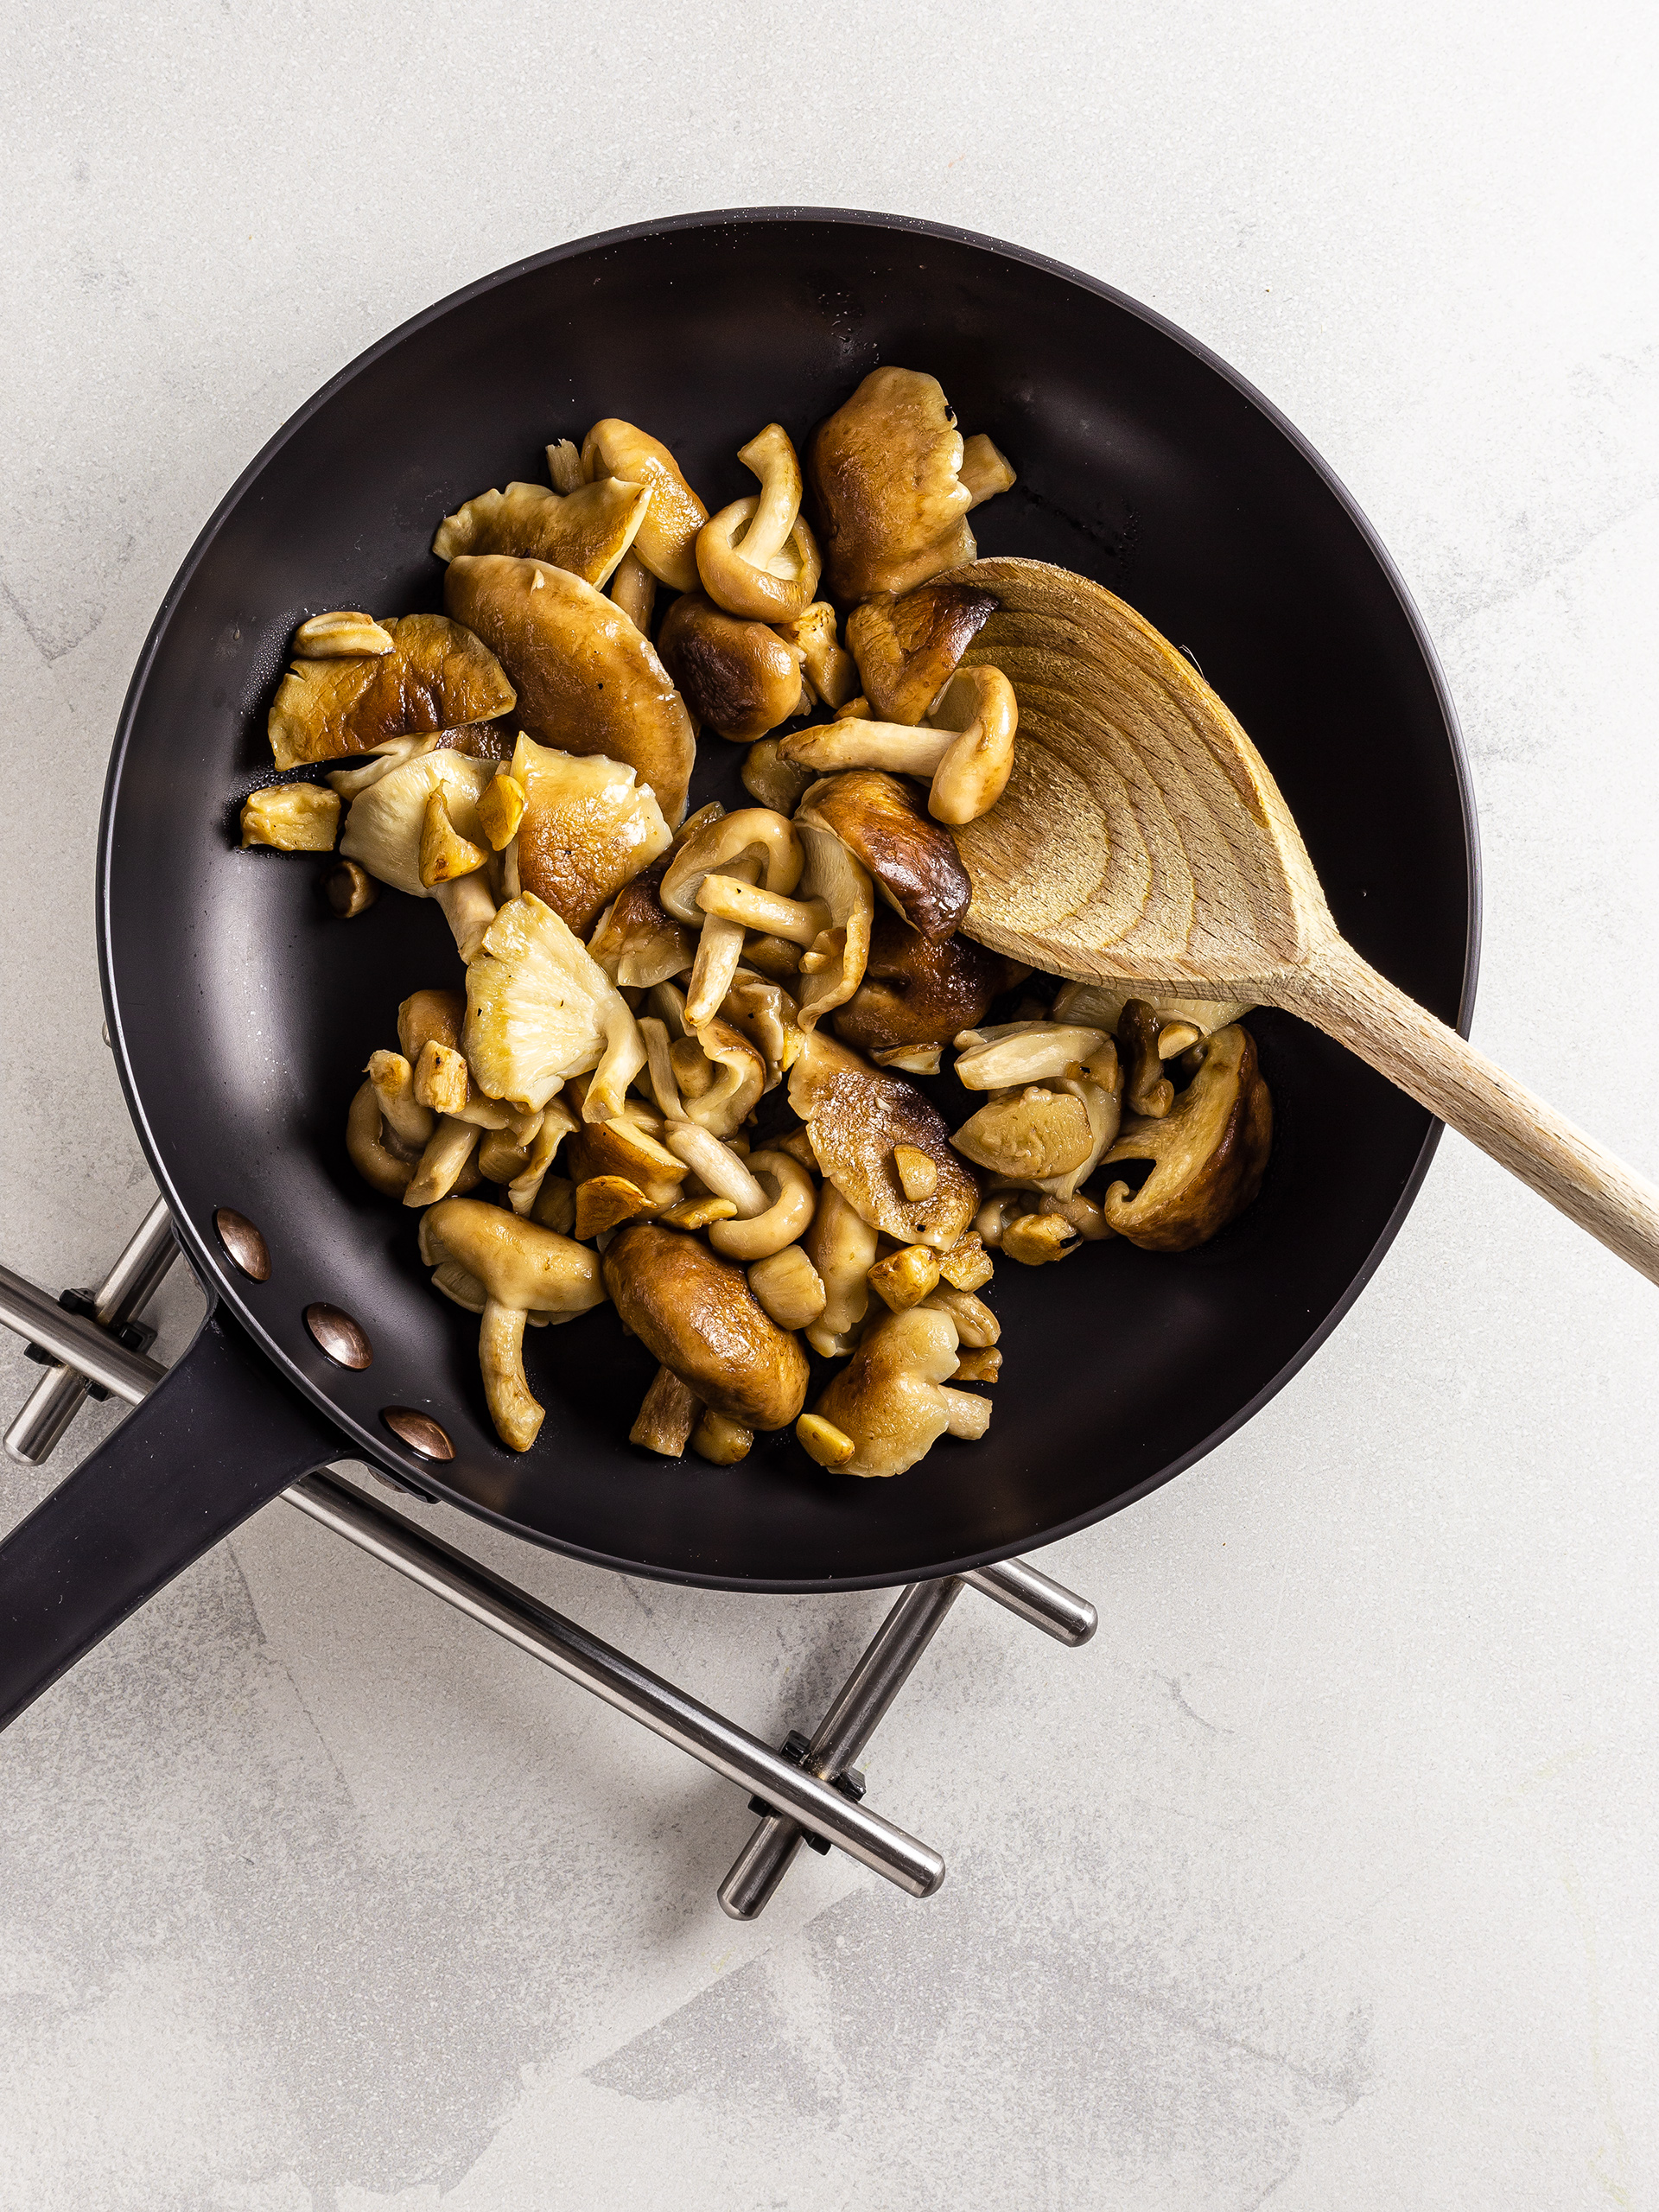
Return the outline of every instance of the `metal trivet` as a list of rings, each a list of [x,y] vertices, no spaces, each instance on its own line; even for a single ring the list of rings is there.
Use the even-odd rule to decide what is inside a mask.
[[[1019,1560],[905,1587],[812,1736],[791,1732],[780,1752],[327,1470],[316,1469],[279,1493],[290,1504],[747,1790],[759,1822],[717,1891],[729,1916],[751,1921],[765,1909],[802,1844],[822,1853],[835,1846],[915,1897],[932,1895],[945,1877],[943,1857],[862,1804],[865,1786],[855,1764],[963,1587],[970,1586],[1065,1645],[1081,1647],[1096,1631],[1095,1607]],[[147,1355],[155,1334],[138,1318],[180,1253],[165,1204],[159,1200],[97,1289],[66,1292],[57,1300],[0,1267],[0,1323],[22,1336],[46,1373],[3,1439],[11,1458],[34,1466],[48,1459],[88,1395],[139,1403],[167,1371]]]

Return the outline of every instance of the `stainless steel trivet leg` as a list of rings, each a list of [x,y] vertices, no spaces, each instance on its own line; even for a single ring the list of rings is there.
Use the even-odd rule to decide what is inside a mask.
[[[864,1783],[854,1765],[967,1582],[1068,1645],[1078,1646],[1092,1637],[1098,1621],[1096,1608],[1020,1560],[1011,1560],[959,1576],[907,1586],[890,1611],[808,1744],[790,1743],[804,1769],[852,1796],[862,1797]],[[732,1918],[751,1921],[763,1911],[808,1835],[776,1800],[753,1807],[762,1817],[717,1892],[721,1909]]]
[[[1084,1643],[1096,1629],[1095,1608],[1017,1559],[905,1590],[813,1738],[779,1751],[327,1471],[303,1477],[280,1494],[302,1511],[752,1793],[763,1821],[719,1891],[721,1906],[736,1918],[753,1918],[765,1906],[804,1839],[823,1850],[832,1843],[913,1896],[931,1896],[945,1876],[941,1855],[861,1804],[862,1784],[851,1765],[911,1673],[961,1589],[968,1584],[1069,1645]],[[0,1266],[0,1323],[29,1338],[56,1361],[6,1437],[14,1456],[37,1465],[59,1441],[92,1383],[137,1406],[167,1371],[133,1344],[129,1325],[163,1277],[178,1249],[159,1201],[97,1292],[66,1308],[32,1284]]]

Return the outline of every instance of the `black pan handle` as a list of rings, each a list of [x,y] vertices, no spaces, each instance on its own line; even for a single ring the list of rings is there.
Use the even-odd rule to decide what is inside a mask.
[[[301,1474],[341,1455],[346,1442],[339,1430],[288,1385],[221,1308],[209,1314],[190,1349],[111,1436],[0,1543],[0,1730],[136,1609]]]

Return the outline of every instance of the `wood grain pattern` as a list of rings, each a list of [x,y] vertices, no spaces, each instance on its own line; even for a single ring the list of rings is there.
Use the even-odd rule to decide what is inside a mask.
[[[1103,587],[1042,562],[990,558],[941,579],[989,587],[1000,602],[964,660],[999,665],[1015,686],[1020,715],[1014,770],[998,805],[957,834],[974,888],[965,930],[995,950],[1068,977],[1141,985],[1191,998],[1248,998],[1297,1013],[1346,1046],[1653,1281],[1659,1281],[1659,1192],[1371,969],[1338,935],[1300,833],[1267,767],[1235,717],[1180,652]]]

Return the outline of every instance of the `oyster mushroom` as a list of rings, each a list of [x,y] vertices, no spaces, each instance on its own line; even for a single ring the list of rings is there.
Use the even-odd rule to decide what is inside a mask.
[[[489,645],[459,621],[432,614],[415,614],[378,625],[392,640],[391,650],[359,658],[298,658],[284,677],[269,712],[268,734],[278,768],[372,752],[391,740],[438,732],[496,718],[514,707],[515,689]]]
[[[492,490],[474,497],[443,520],[432,543],[432,553],[445,562],[462,555],[502,554],[539,559],[575,575],[596,588],[603,588],[631,547],[652,501],[651,486],[607,477],[583,486],[566,496],[528,482],[510,482],[505,492]]]
[[[1033,1019],[982,1029],[965,1027],[957,1037],[957,1056],[954,1070],[958,1082],[969,1090],[988,1091],[1060,1077],[1079,1066],[1109,1090],[1117,1087],[1117,1054],[1111,1039],[1100,1029]]]
[[[804,1033],[851,997],[863,978],[873,929],[874,899],[870,874],[841,837],[826,830],[802,823],[798,830],[807,859],[801,888],[806,900],[820,903],[828,912],[828,924],[802,956],[799,975],[800,1025]]]
[[[358,794],[349,808],[340,849],[343,858],[355,860],[377,879],[412,896],[437,898],[465,958],[493,915],[494,901],[478,871],[427,885],[422,879],[422,850],[429,798],[441,792],[445,815],[454,833],[475,847],[487,841],[477,814],[477,802],[493,773],[493,766],[440,747],[391,770]]]
[[[1193,1050],[1202,1055],[1196,1076],[1161,1118],[1129,1117],[1105,1159],[1107,1166],[1127,1160],[1151,1160],[1152,1173],[1136,1192],[1121,1180],[1109,1185],[1102,1207],[1109,1227],[1147,1249],[1186,1251],[1209,1240],[1247,1207],[1260,1190],[1272,1143],[1272,1103],[1249,1032],[1235,1024],[1211,1035]]]
[[[838,709],[853,696],[857,689],[857,671],[852,655],[838,644],[836,609],[829,601],[816,601],[791,619],[773,620],[772,626],[786,644],[801,649],[805,673],[818,699],[831,709]]]
[[[662,624],[658,649],[692,715],[731,741],[746,743],[760,738],[804,708],[800,649],[787,645],[766,624],[725,613],[702,592],[691,591],[677,599]]]
[[[604,472],[623,482],[651,486],[651,501],[633,542],[633,551],[658,581],[681,593],[694,589],[697,582],[696,543],[708,512],[690,486],[668,448],[639,428],[619,418],[606,418],[593,425],[583,442],[581,458],[584,478],[594,481]]]
[[[798,618],[812,601],[822,567],[816,540],[800,510],[803,481],[794,448],[780,424],[770,423],[739,451],[738,460],[761,481],[761,493],[734,501],[705,522],[696,539],[696,559],[703,589],[716,606],[733,614],[766,622]]]
[[[657,582],[636,554],[630,550],[620,563],[611,582],[610,595],[613,602],[642,634],[648,637],[655,608]]]
[[[1134,996],[1127,1001],[1117,1026],[1117,1040],[1122,1053],[1124,1073],[1124,1104],[1129,1114],[1142,1119],[1159,1119],[1167,1115],[1175,1099],[1174,1084],[1164,1072],[1158,1042],[1162,1024],[1149,1002]]]
[[[1034,1084],[989,1101],[957,1129],[951,1141],[969,1160],[997,1175],[1033,1183],[1062,1176],[1082,1166],[1091,1147],[1089,1118],[1084,1103],[1067,1091]]]
[[[684,1095],[683,1117],[723,1139],[734,1135],[758,1103],[766,1085],[766,1063],[759,1047],[728,1022],[717,1017],[699,1027],[694,1037],[679,1041],[671,1048],[671,1063],[676,1069],[678,1086]],[[701,1060],[708,1079],[693,1091],[687,1086],[675,1056],[689,1051]]]
[[[876,721],[901,725],[918,724],[955,672],[965,650],[999,605],[995,594],[962,582],[925,583],[899,597],[886,592],[874,594],[852,611],[847,624],[848,644],[855,661],[863,693]]]
[[[972,1223],[980,1202],[979,1185],[952,1147],[947,1127],[929,1100],[911,1083],[870,1067],[856,1055],[816,1031],[807,1039],[789,1075],[789,1104],[805,1124],[820,1169],[866,1222],[902,1244],[922,1243],[940,1253],[950,1250]],[[893,1147],[905,1143],[931,1160],[939,1172],[937,1189],[925,1198],[906,1199],[893,1164]]]
[[[875,771],[853,771],[817,781],[803,795],[797,810],[798,823],[835,834],[868,871],[889,906],[931,943],[950,937],[961,922],[971,899],[971,883],[950,834],[925,812],[910,788],[891,775]]]
[[[695,754],[695,734],[684,706],[652,645],[614,603],[580,578],[543,562],[499,555],[456,556],[445,572],[445,604],[499,652],[518,686],[518,721],[525,734],[543,746],[580,755],[599,754],[629,766],[654,793],[667,823],[681,819]]]
[[[786,1071],[799,1047],[798,1005],[777,981],[740,968],[721,1009],[721,1015],[760,1052],[766,1068],[766,1090],[773,1088]]]
[[[302,782],[257,790],[245,802],[240,811],[241,847],[264,846],[284,851],[332,851],[338,831],[341,804],[336,793],[313,784]]]
[[[849,1474],[870,1478],[896,1476],[918,1462],[944,1433],[977,1437],[988,1425],[990,1402],[947,1386],[958,1364],[957,1328],[949,1313],[920,1305],[883,1316],[868,1330],[848,1366],[836,1375],[813,1408],[817,1421],[851,1444],[849,1452],[830,1444],[836,1456],[827,1462]],[[819,1430],[800,1439],[815,1458],[814,1442],[829,1442]]]
[[[774,1430],[792,1421],[802,1408],[808,1379],[808,1363],[794,1336],[779,1327],[753,1295],[742,1270],[717,1257],[694,1237],[651,1224],[634,1224],[620,1230],[603,1257],[604,1280],[621,1320],[659,1363],[675,1372],[708,1408],[753,1430]]]
[[[578,935],[585,935],[601,910],[620,889],[668,849],[671,836],[652,788],[636,782],[634,768],[599,754],[577,755],[544,747],[520,734],[513,758],[512,777],[524,790],[524,804],[515,847],[518,888],[538,897]]]
[[[482,1287],[485,1295],[480,1332],[480,1357],[486,1401],[499,1435],[514,1451],[527,1451],[541,1428],[545,1412],[529,1389],[522,1358],[524,1325],[529,1313],[566,1319],[603,1302],[606,1294],[596,1255],[570,1239],[492,1205],[454,1197],[432,1206],[423,1217],[419,1238],[422,1260],[429,1267],[458,1266]]]
[[[638,1103],[629,1100],[621,1112],[604,1122],[580,1124],[569,1138],[565,1164],[576,1183],[608,1176],[626,1179],[642,1193],[650,1211],[658,1212],[675,1204],[679,1198],[688,1166],[662,1143],[663,1124],[659,1118],[648,1116]]]
[[[855,995],[834,1014],[834,1029],[848,1044],[867,1053],[944,1045],[982,1020],[995,999],[1015,982],[1018,971],[1001,957],[961,934],[932,944],[893,912],[876,914],[864,977]]]
[[[292,651],[297,658],[314,659],[379,657],[395,650],[393,634],[361,610],[337,610],[306,619],[295,632]]]
[[[764,890],[785,898],[798,883],[804,861],[801,839],[791,824],[772,809],[739,809],[721,817],[677,849],[663,877],[658,896],[666,912],[678,921],[698,924],[701,931],[687,997],[687,1018],[693,1029],[714,1016],[730,988],[743,948],[744,925],[709,913],[698,901],[704,880],[712,873],[753,886],[758,877]]]
[[[595,1120],[616,1110],[626,1085],[645,1064],[645,1052],[632,1014],[608,977],[558,916],[534,894],[524,894],[502,907],[482,939],[482,950],[468,969],[465,1051],[473,1075],[485,1095],[531,1109],[544,1107],[568,1077],[596,1070],[583,1104],[584,1119]]]

